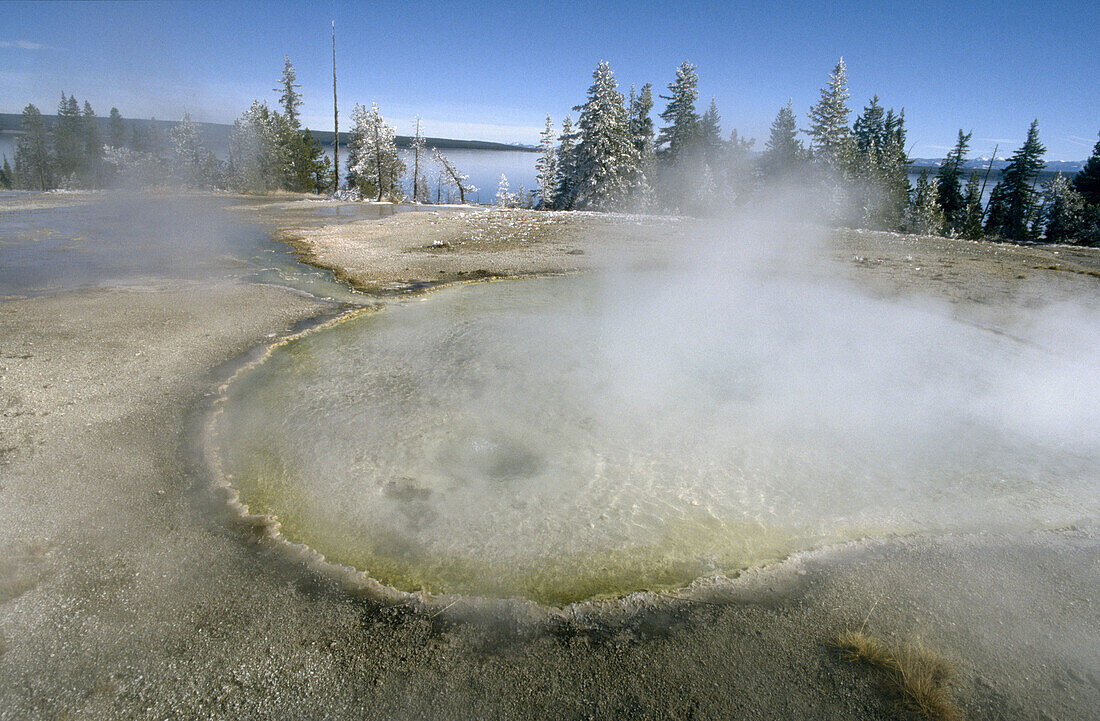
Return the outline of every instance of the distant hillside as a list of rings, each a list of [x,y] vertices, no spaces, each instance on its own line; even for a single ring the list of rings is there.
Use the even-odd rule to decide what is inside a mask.
[[[461,149],[474,150],[535,152],[537,148],[522,145],[473,140],[466,140],[425,137],[427,146],[442,149]],[[228,149],[232,125],[197,122],[205,145],[217,154],[224,154]],[[0,134],[10,137],[21,134],[21,115],[10,113],[0,113]],[[124,119],[129,130],[133,125],[143,129],[154,128],[159,132],[165,133],[177,123],[170,121],[147,119]],[[334,132],[313,130],[313,135],[325,146],[331,146]],[[96,120],[103,137],[107,136],[108,117],[97,116]],[[408,147],[412,139],[408,136],[395,136],[396,144],[400,147]],[[57,115],[43,115],[47,128],[52,128],[57,120]],[[341,132],[340,137],[341,145],[346,145],[350,139],[350,133]]]
[[[1060,172],[1067,175],[1079,172],[1085,166],[1086,160],[1078,161],[1047,161],[1044,171],[1054,173]],[[943,159],[915,158],[910,161],[914,169],[927,168],[937,168],[943,163]],[[989,167],[989,157],[981,157],[966,161],[962,166],[967,169],[977,169],[984,170]],[[992,167],[994,171],[1002,170],[1007,167],[1009,160],[1005,158],[999,158],[993,161]]]

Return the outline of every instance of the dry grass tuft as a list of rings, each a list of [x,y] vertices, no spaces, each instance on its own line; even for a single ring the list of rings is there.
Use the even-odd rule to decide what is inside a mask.
[[[904,706],[933,721],[958,721],[962,717],[947,691],[947,683],[954,671],[951,663],[926,647],[920,641],[903,645],[891,644],[869,635],[862,630],[848,630],[840,633],[834,642],[846,662],[867,664],[878,672],[882,686]]]

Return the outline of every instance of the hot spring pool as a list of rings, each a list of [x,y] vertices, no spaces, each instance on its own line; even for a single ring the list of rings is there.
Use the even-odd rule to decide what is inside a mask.
[[[1070,523],[1096,513],[1097,443],[1070,439],[1036,410],[1031,378],[1048,384],[1056,396],[1081,360],[955,321],[944,311],[864,298],[848,290],[767,279],[709,292],[677,288],[648,278],[581,276],[465,285],[361,315],[286,343],[230,385],[211,427],[219,467],[250,511],[278,518],[283,536],[400,590],[523,598],[553,604],[689,583],[695,579],[781,558],[792,552],[861,536]]]

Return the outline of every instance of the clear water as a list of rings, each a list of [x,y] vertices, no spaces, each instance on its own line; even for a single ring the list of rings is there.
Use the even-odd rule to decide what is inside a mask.
[[[455,288],[351,320],[285,345],[231,387],[215,430],[222,466],[252,512],[277,516],[285,536],[400,589],[527,598],[552,604],[688,583],[700,576],[732,571],[826,543],[869,535],[1048,525],[1095,516],[1100,449],[1094,441],[1073,445],[1029,425],[1029,405],[1016,403],[987,357],[1010,367],[1057,367],[1062,361],[1043,350],[921,310],[879,301],[849,307],[849,313],[814,313],[836,301],[832,291],[811,292],[776,280],[668,314],[655,314],[664,299],[622,302],[622,283],[586,276],[489,283]],[[660,279],[640,273],[625,280],[631,288],[660,288]],[[1075,392],[1095,395],[1095,385]]]

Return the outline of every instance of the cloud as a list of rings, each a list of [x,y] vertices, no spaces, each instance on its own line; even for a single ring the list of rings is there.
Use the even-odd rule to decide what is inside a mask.
[[[23,40],[17,40],[13,41],[0,41],[0,48],[7,48],[36,51],[37,50],[46,49],[46,46],[34,42]]]
[[[1095,144],[1096,140],[1079,137],[1079,136],[1070,135],[1063,138],[1067,141],[1075,145],[1086,147],[1091,147]]]

